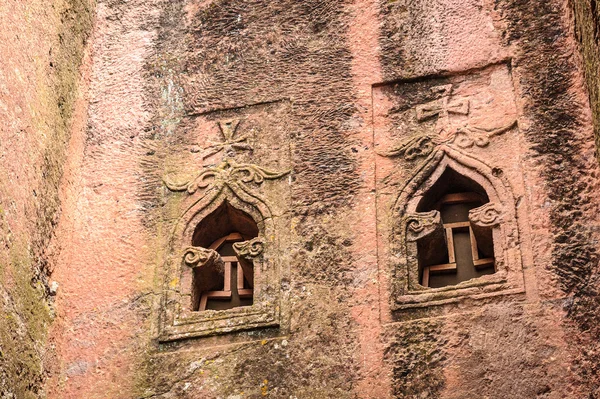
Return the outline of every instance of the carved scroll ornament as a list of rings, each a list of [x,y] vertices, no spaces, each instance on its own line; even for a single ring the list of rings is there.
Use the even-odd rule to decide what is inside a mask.
[[[217,263],[220,261],[220,257],[218,253],[214,250],[201,247],[187,247],[184,251],[183,260],[186,265],[192,268],[198,268]]]
[[[259,256],[263,253],[264,249],[264,241],[261,237],[257,237],[251,240],[241,242],[237,242],[233,244],[233,248],[237,255],[242,258],[250,260]]]
[[[494,203],[487,203],[487,204],[469,211],[469,218],[470,222],[476,226],[483,227],[491,227],[496,226],[502,222],[503,218],[503,211],[502,207],[498,204]]]
[[[461,148],[468,148],[474,146],[483,148],[490,144],[490,139],[500,135],[511,129],[516,125],[516,120],[504,126],[490,129],[467,125],[453,129],[443,135],[438,136],[424,135],[414,137],[406,140],[388,152],[384,153],[379,153],[379,155],[390,157],[402,156],[406,161],[411,161],[419,157],[426,157],[434,151],[439,146],[443,144],[454,144]]]
[[[386,153],[380,153],[380,155],[390,157],[403,156],[408,162],[418,157],[425,157],[431,153],[437,145],[433,138],[429,136],[417,136],[406,141]]]
[[[431,234],[438,229],[442,227],[442,223],[440,213],[436,209],[428,212],[414,213],[405,216],[404,221],[406,224],[406,241],[413,242]]]
[[[220,188],[227,186],[233,189],[239,187],[246,191],[250,191],[246,185],[248,183],[261,184],[266,180],[274,180],[283,177],[292,171],[277,172],[269,170],[253,164],[238,164],[231,159],[227,159],[217,166],[203,170],[197,177],[189,181],[180,183],[173,182],[169,179],[165,177],[165,185],[172,191],[186,191],[190,194],[194,194],[197,190],[215,187]]]
[[[502,127],[488,129],[475,126],[466,125],[455,130],[450,142],[451,142],[462,148],[468,148],[474,145],[480,147],[487,147],[490,143],[490,139],[494,137],[502,134],[511,129],[516,125],[516,121],[514,121]]]

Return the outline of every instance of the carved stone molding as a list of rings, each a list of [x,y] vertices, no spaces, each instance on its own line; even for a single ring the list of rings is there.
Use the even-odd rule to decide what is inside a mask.
[[[409,214],[404,217],[404,222],[406,225],[406,240],[410,242],[416,241],[431,234],[438,229],[442,229],[442,221],[439,211],[433,210],[429,212],[413,213]]]
[[[402,156],[406,161],[411,161],[417,158],[424,158],[428,156],[433,152],[438,150],[440,146],[444,144],[455,145],[460,148],[464,149],[476,146],[481,148],[486,147],[490,144],[491,139],[504,133],[515,127],[517,123],[516,120],[498,128],[485,128],[476,126],[466,125],[445,131],[443,135],[437,136],[424,135],[411,138],[404,141],[387,152],[379,153],[379,155],[390,157]]]
[[[251,260],[259,256],[263,253],[265,244],[264,239],[257,237],[251,240],[241,242],[237,242],[233,244],[233,248],[237,255],[242,258],[246,259]]]
[[[274,180],[282,177],[290,173],[290,170],[279,172],[272,171],[253,164],[238,164],[231,159],[227,159],[216,167],[208,168],[200,172],[198,176],[188,181],[179,183],[171,181],[167,176],[164,180],[166,186],[172,191],[187,191],[188,194],[192,194],[201,189],[223,188],[225,185],[235,191],[236,188],[240,188],[247,192],[250,191],[247,185],[248,183],[261,184],[266,180]]]
[[[503,217],[504,213],[503,208],[499,204],[493,203],[487,203],[487,204],[469,211],[469,218],[470,222],[476,226],[483,227],[493,227],[499,225],[503,221]]]
[[[219,254],[214,250],[201,247],[189,247],[184,250],[183,260],[186,265],[192,268],[200,268],[211,264],[218,263],[220,258]]]

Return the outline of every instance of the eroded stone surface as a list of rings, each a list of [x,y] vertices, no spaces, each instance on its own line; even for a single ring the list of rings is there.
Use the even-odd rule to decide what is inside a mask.
[[[44,382],[47,374],[57,363],[53,348],[47,339],[47,330],[56,313],[52,303],[57,286],[49,281],[49,275],[54,269],[56,248],[48,247],[60,215],[59,185],[63,170],[73,121],[82,121],[83,117],[76,109],[75,104],[80,95],[79,86],[80,75],[79,70],[92,23],[92,5],[86,1],[54,1],[51,6],[46,1],[5,1],[0,6],[0,139],[0,395],[4,398],[36,398],[45,396]]]
[[[101,0],[97,2],[89,68],[89,99],[76,116],[62,186],[62,212],[51,248],[59,254],[54,272],[57,318],[52,326],[50,344],[57,349],[46,386],[50,398],[471,398],[574,398],[598,396],[597,218],[598,174],[590,113],[567,9],[563,1],[345,1],[187,0],[183,1]],[[412,252],[402,250],[404,210],[439,224],[434,214],[420,214],[415,203],[443,172],[437,165],[452,167],[484,187],[491,203],[473,211],[472,223],[491,228],[501,273],[436,291],[408,282],[398,290],[398,281],[419,276]],[[190,247],[194,224],[223,199],[255,220],[263,247],[256,264],[265,313],[242,308],[235,320],[220,314],[195,315],[179,297],[188,291],[182,254]],[[48,191],[37,191],[43,151],[28,150],[28,177],[0,188],[12,192],[13,205],[3,205],[7,231],[27,242],[38,243],[31,232],[47,232],[42,224],[28,224],[39,195],[42,220],[51,220],[57,179]],[[33,88],[34,70],[23,73],[5,61],[0,71],[5,74],[11,113],[1,121],[27,124],[37,119],[16,115],[44,108],[44,102],[14,95],[19,87]],[[2,131],[7,179],[25,172],[9,149],[25,140],[34,149],[66,139],[52,136],[38,145],[32,132],[46,132],[40,124],[18,140],[14,128]],[[41,373],[30,368],[31,395],[43,396]],[[24,336],[31,326],[17,321],[11,329]],[[5,272],[8,287],[19,287],[12,272]],[[33,314],[45,337],[45,317]],[[24,7],[15,19],[29,18]],[[418,230],[406,242],[420,240]],[[34,244],[34,254],[47,246]]]

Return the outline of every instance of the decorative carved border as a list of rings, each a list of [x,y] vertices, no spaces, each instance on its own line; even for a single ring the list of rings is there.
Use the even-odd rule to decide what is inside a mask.
[[[165,177],[164,182],[168,189],[174,192],[184,192],[186,197],[182,203],[189,204],[182,212],[176,222],[168,244],[167,253],[163,268],[164,272],[163,294],[159,326],[159,341],[168,341],[219,334],[263,327],[278,326],[280,322],[281,296],[280,289],[282,265],[280,265],[279,244],[271,207],[259,193],[258,187],[268,180],[275,181],[288,175],[291,171],[273,171],[254,164],[236,162],[233,157],[237,153],[231,149],[252,151],[247,135],[237,135],[239,120],[218,121],[222,135],[222,142],[210,144],[203,157],[219,154],[223,157],[220,164],[203,168],[192,179],[182,182],[176,181],[169,176]],[[253,305],[218,311],[213,310],[191,311],[193,268],[209,266],[218,271],[220,258],[216,252],[205,248],[191,246],[193,234],[199,223],[214,212],[225,202],[230,206],[244,212],[252,218],[258,227],[258,237],[251,240],[234,244],[234,249],[239,256],[251,260],[253,264],[254,278]]]
[[[400,310],[448,304],[466,297],[475,298],[524,292],[524,283],[519,245],[519,232],[516,215],[516,203],[509,184],[505,179],[494,175],[490,166],[457,149],[445,144],[440,144],[417,169],[416,173],[406,184],[398,196],[393,208],[393,220],[397,221],[392,230],[391,262],[393,271],[391,310]],[[469,216],[472,223],[478,226],[492,227],[492,231],[497,272],[451,286],[439,288],[428,288],[419,284],[419,270],[416,241],[421,237],[433,231],[439,223],[437,212],[416,213],[417,206],[422,197],[442,175],[447,168],[451,168],[460,174],[471,179],[484,188],[490,200],[488,204],[472,210]]]
[[[160,341],[167,341],[227,333],[228,332],[279,325],[280,317],[280,299],[279,286],[281,266],[276,257],[269,255],[277,252],[278,242],[274,224],[269,206],[258,196],[244,190],[232,189],[232,185],[216,185],[209,189],[185,211],[178,220],[173,232],[165,265],[166,273],[164,287],[163,311],[160,322]],[[256,221],[259,231],[259,237],[247,243],[247,247],[237,249],[252,257],[254,264],[254,305],[219,311],[192,312],[187,306],[193,272],[188,263],[196,261],[196,257],[209,259],[210,252],[202,251],[201,256],[196,256],[195,252],[190,254],[189,248],[195,228],[202,220],[216,210],[225,200],[231,206],[248,214]],[[181,248],[185,249],[183,258]]]

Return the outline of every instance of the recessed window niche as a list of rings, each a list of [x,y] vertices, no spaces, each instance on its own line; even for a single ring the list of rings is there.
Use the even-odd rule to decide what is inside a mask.
[[[232,198],[233,203],[226,199],[192,214],[191,218],[184,224],[182,219],[181,230],[175,230],[175,236],[180,237],[180,241],[174,241],[172,245],[181,248],[170,256],[172,271],[166,306],[162,340],[169,340],[218,334],[279,324],[279,313],[278,267],[273,259],[266,256],[269,251],[274,249],[276,244],[272,221],[266,207],[259,208]]]
[[[524,287],[515,200],[510,189],[510,184],[498,171],[467,155],[445,147],[439,151],[405,185],[396,199],[393,212],[394,222],[391,244],[392,262],[394,272],[392,309],[401,310],[441,305],[459,301],[462,297],[479,298],[504,294],[523,293]]]
[[[214,265],[207,265],[193,269],[191,306],[193,311],[216,310],[224,310],[242,306],[252,306],[254,275],[254,267],[252,259],[248,259],[238,254],[237,250],[243,242],[252,240],[258,236],[258,227],[250,216],[224,202],[223,204],[199,223],[195,230],[192,241],[193,247],[202,247],[215,252],[219,255],[214,257]]]
[[[472,180],[460,175],[451,169],[447,169],[437,182],[424,196],[417,208],[417,212],[428,212],[435,211],[439,212],[441,219],[441,227],[440,231],[417,240],[420,282],[422,286],[436,288],[453,285],[489,274],[495,273],[495,265],[492,232],[491,227],[479,227],[471,223],[469,219],[469,213],[472,209],[479,208],[490,201],[484,189]]]
[[[254,278],[254,269],[253,260],[241,251],[245,242],[250,242],[257,237],[259,232],[258,227],[250,215],[231,206],[227,202],[223,202],[217,209],[206,217],[196,226],[192,239],[192,247],[187,251],[190,255],[203,248],[207,261],[197,262],[192,255],[192,262],[187,262],[192,269],[191,294],[191,301],[190,305],[192,311],[223,310],[252,305]]]

